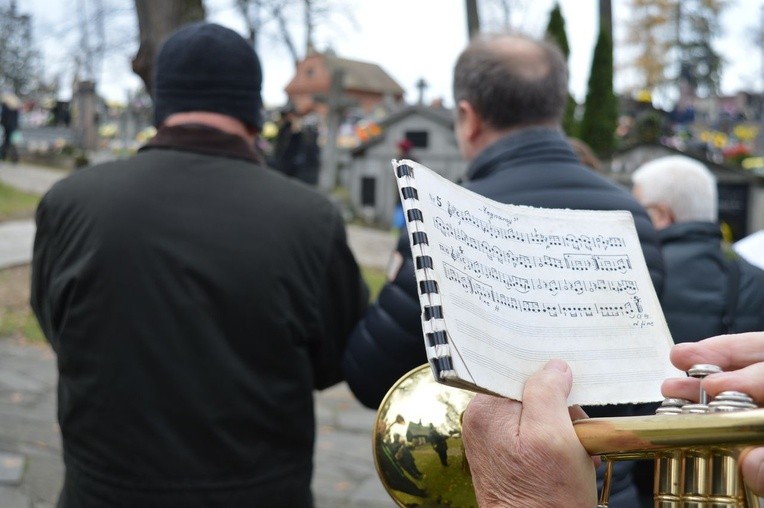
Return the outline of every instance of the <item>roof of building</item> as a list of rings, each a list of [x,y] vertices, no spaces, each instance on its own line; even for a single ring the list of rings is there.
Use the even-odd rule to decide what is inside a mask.
[[[741,168],[734,166],[716,162],[691,151],[683,151],[671,146],[656,142],[639,142],[623,147],[615,151],[612,155],[613,160],[634,151],[645,149],[658,148],[667,152],[667,155],[681,155],[698,161],[707,166],[709,170],[718,174],[724,174],[731,177],[737,177],[747,179],[755,177],[754,174]]]
[[[344,70],[343,86],[345,90],[353,90],[373,92],[384,94],[399,95],[403,95],[404,89],[384,70],[377,64],[344,58],[337,57],[331,50],[324,53],[325,62],[331,73],[336,69],[340,69]]]

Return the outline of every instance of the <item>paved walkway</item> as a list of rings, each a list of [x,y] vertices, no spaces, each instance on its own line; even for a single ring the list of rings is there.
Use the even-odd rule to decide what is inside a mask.
[[[22,344],[9,339],[0,339],[0,508],[53,508],[62,482],[61,442],[56,420],[55,388],[57,376],[54,356],[48,346]],[[362,407],[353,397],[344,383],[316,394],[317,436],[313,488],[317,508],[393,508],[395,504],[383,489],[376,474],[371,453],[371,433],[376,412]],[[0,223],[0,268],[29,263],[35,223],[29,220]],[[396,239],[391,233],[350,226],[348,230],[349,242],[360,264],[384,268]],[[0,162],[0,180],[31,192],[42,193],[66,173],[26,165],[12,166]]]

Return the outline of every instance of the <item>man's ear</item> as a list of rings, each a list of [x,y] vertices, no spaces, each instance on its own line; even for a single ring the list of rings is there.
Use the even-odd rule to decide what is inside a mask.
[[[473,144],[482,132],[484,127],[482,119],[475,109],[472,104],[465,100],[460,100],[457,105],[458,120],[465,140]]]
[[[676,219],[673,211],[671,207],[662,203],[648,207],[648,212],[653,222],[656,229],[663,229],[675,223]]]

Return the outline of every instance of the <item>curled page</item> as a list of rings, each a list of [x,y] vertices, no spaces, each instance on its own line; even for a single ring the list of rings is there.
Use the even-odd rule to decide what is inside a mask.
[[[685,375],[670,364],[669,351],[673,343],[648,272],[631,214],[627,211],[590,211],[534,208],[497,203],[446,180],[421,164],[408,160],[392,161],[405,213],[419,288],[425,346],[434,375],[443,383],[521,400],[525,380],[551,358],[564,359],[573,370],[573,387],[568,403],[588,405],[661,401],[660,386],[663,379]]]

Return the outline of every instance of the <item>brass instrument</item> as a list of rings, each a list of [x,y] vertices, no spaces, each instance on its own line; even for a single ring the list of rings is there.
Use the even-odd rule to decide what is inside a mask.
[[[764,409],[757,409],[748,396],[734,392],[726,392],[710,402],[701,399],[699,404],[668,398],[654,416],[595,418],[575,421],[574,428],[585,449],[592,455],[601,455],[609,465],[618,460],[654,459],[656,463],[654,500],[656,508],[764,508],[764,498],[759,498],[746,489],[738,472],[736,458],[744,446],[764,444]],[[403,376],[389,391],[378,410],[373,437],[373,453],[378,474],[386,490],[400,507],[477,507],[461,436],[461,415],[474,393],[436,383],[428,365],[424,365]],[[606,475],[598,508],[608,507],[609,479]]]

